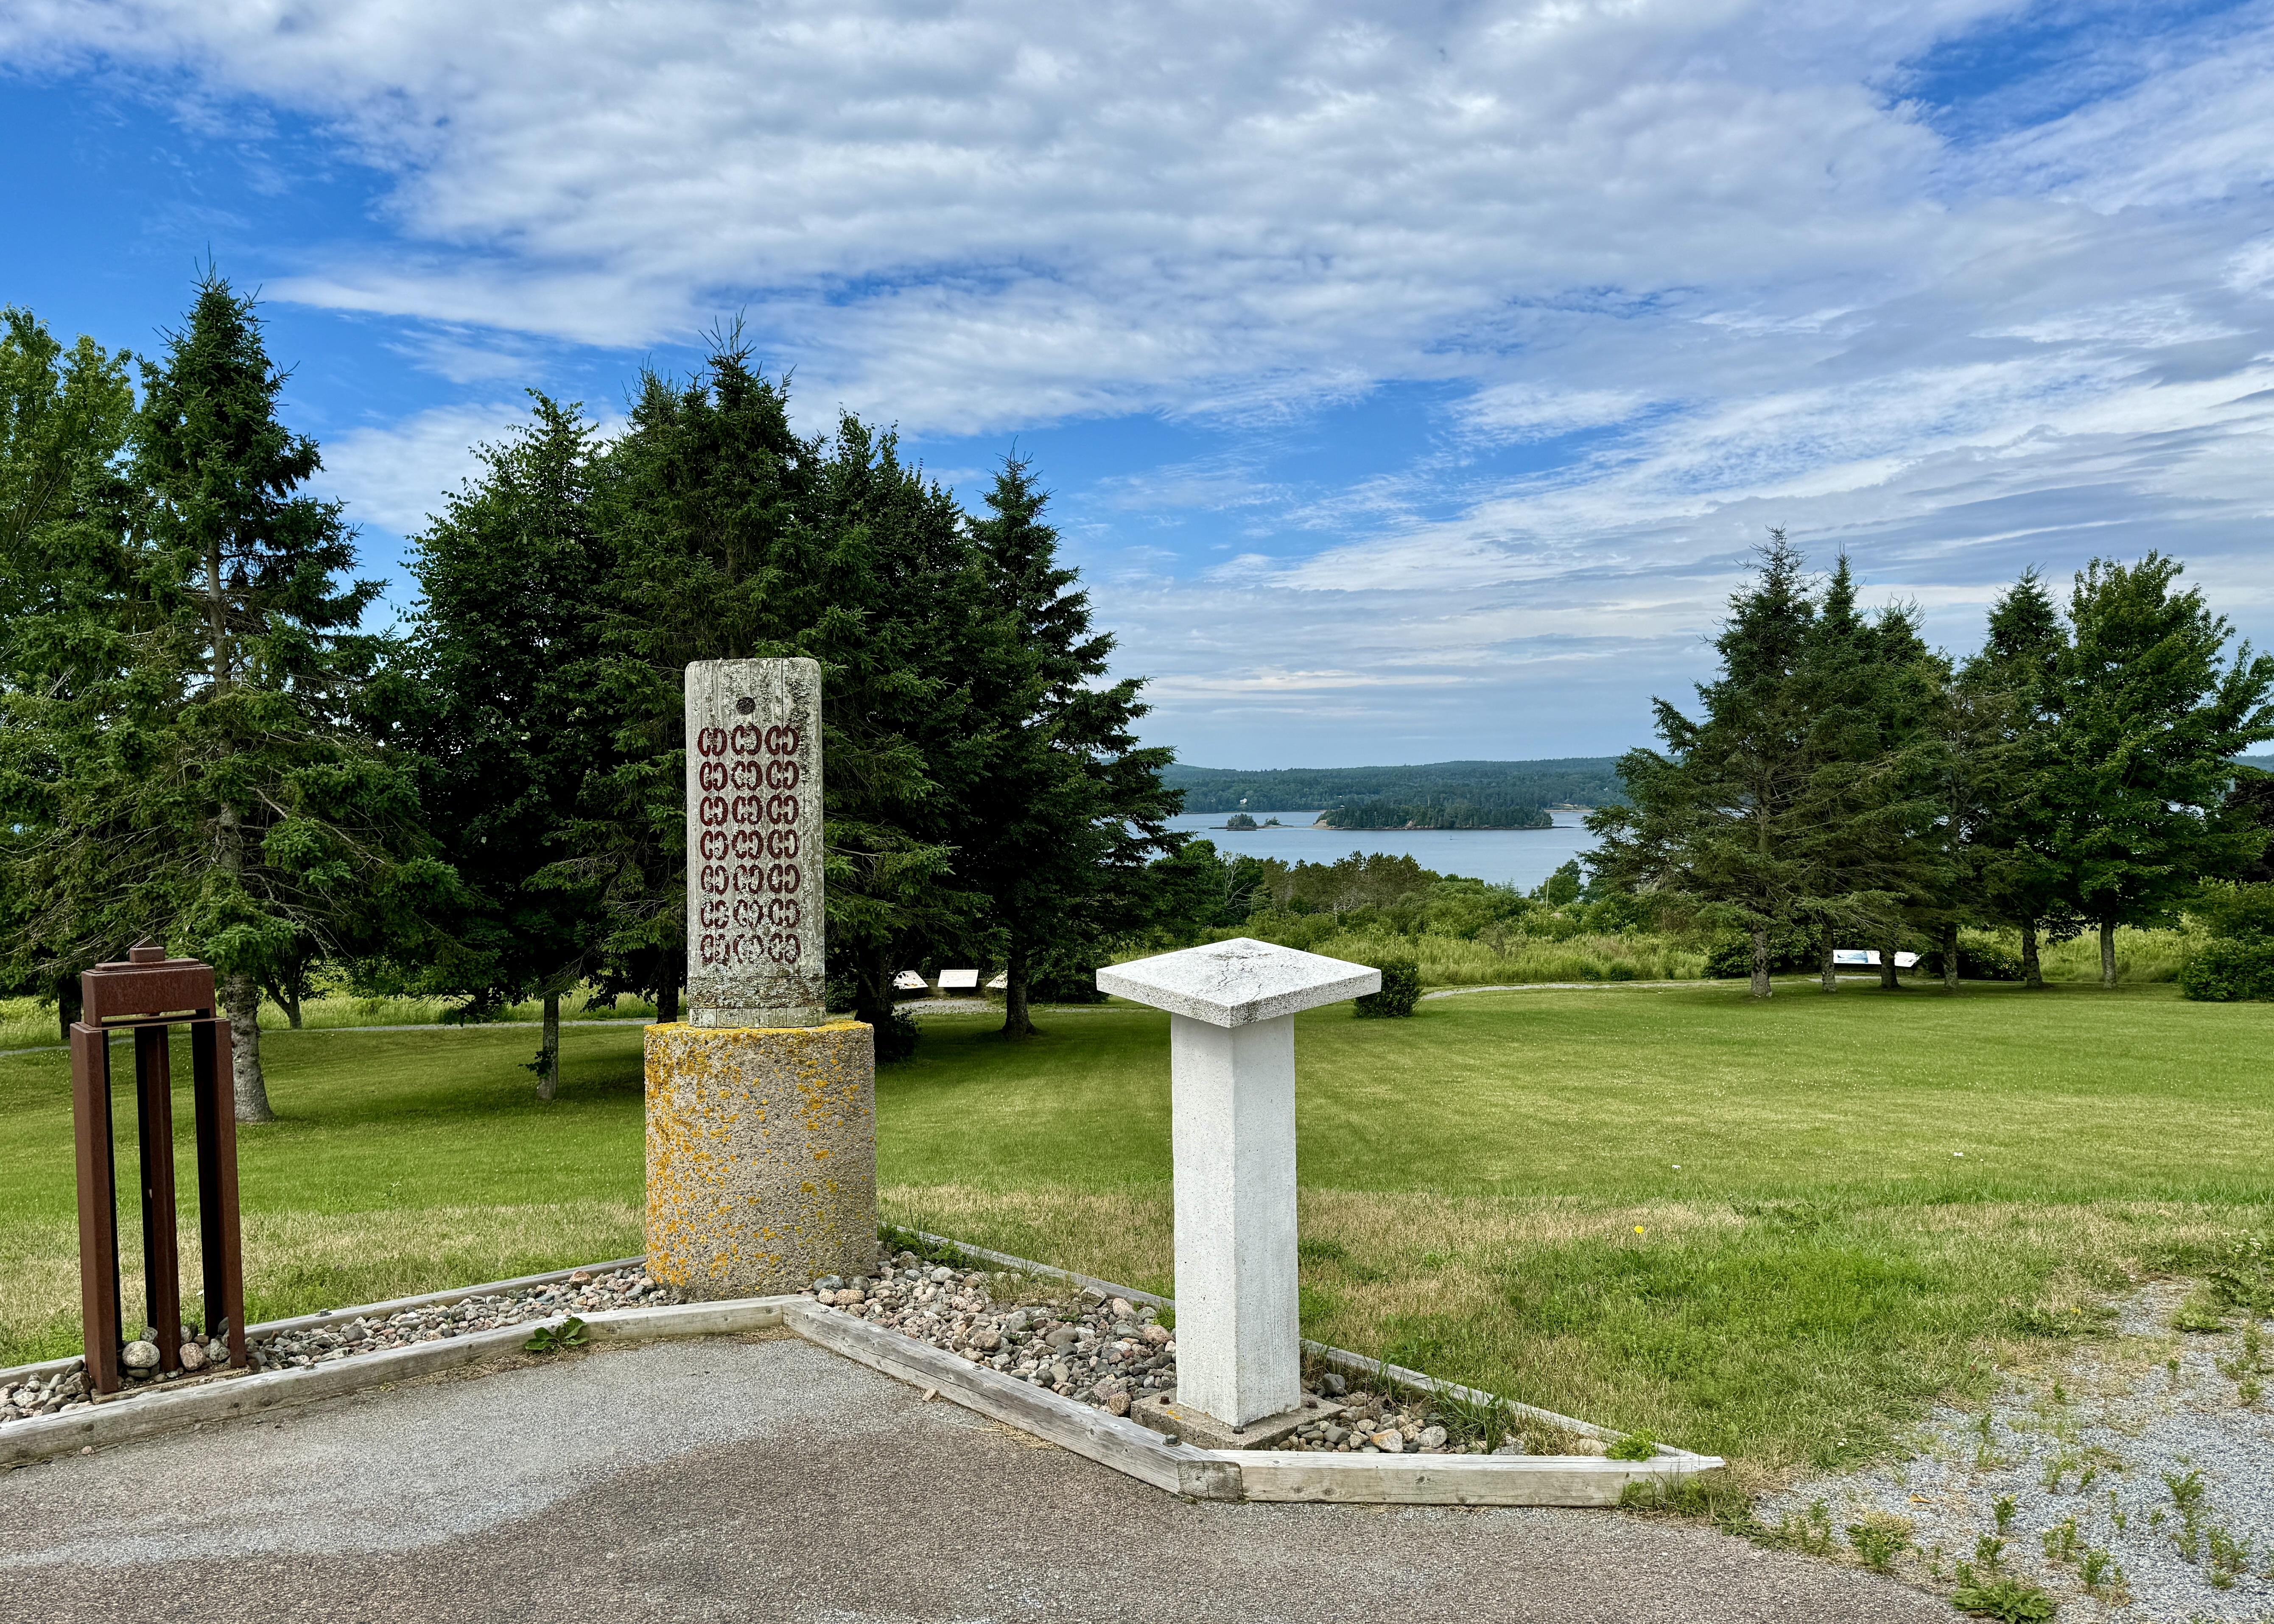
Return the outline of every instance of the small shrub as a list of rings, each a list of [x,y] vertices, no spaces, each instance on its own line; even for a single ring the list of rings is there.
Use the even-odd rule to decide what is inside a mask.
[[[1961,1585],[1951,1598],[1954,1606],[1962,1613],[1998,1620],[1998,1624],[2048,1624],[2057,1617],[2057,1603],[2039,1587],[2019,1577],[2001,1576],[1985,1583],[1978,1579]]]
[[[1376,966],[1382,975],[1381,991],[1356,999],[1354,1014],[1359,1018],[1403,1018],[1413,1016],[1422,990],[1419,963],[1411,958],[1390,958]]]
[[[1709,979],[1750,979],[1753,967],[1753,947],[1750,936],[1742,936],[1720,939],[1708,951],[1704,974]],[[1818,949],[1802,933],[1772,934],[1770,940],[1770,970],[1773,975],[1815,971],[1819,966]]]
[[[2223,1002],[2274,999],[2274,942],[2214,938],[2203,944],[2187,955],[2177,976],[2182,996],[2191,1000]]]
[[[896,1009],[873,1028],[874,1056],[877,1064],[890,1064],[906,1060],[915,1054],[920,1036],[920,1027],[913,1017]]]
[[[2018,983],[2023,977],[2018,951],[1992,936],[1962,937],[1958,946],[1958,971],[1962,980]],[[1943,974],[1943,954],[1939,948],[1925,954],[1918,968],[1929,979],[1940,979]]]

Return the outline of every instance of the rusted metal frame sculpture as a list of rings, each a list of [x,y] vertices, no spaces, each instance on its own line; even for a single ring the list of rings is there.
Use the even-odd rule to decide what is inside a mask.
[[[90,1384],[99,1395],[120,1390],[123,1333],[109,1048],[113,1033],[133,1033],[147,1323],[157,1328],[161,1373],[181,1370],[181,1312],[169,1046],[171,1026],[187,1025],[192,1055],[206,1336],[225,1315],[229,1365],[246,1366],[230,1027],[216,1008],[214,970],[194,959],[169,959],[161,947],[138,944],[125,961],[102,964],[82,974],[83,1019],[71,1026],[86,1365]]]

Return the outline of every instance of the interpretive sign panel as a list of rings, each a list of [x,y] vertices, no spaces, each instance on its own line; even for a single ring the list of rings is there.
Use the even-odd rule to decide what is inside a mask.
[[[686,670],[689,1022],[709,1027],[814,1026],[825,1020],[819,666],[813,659],[698,661]]]

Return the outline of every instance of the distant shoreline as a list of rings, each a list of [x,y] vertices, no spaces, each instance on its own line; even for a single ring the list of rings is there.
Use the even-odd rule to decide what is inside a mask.
[[[1227,832],[1242,834],[1296,831],[1352,834],[1422,833],[1544,833],[1570,828],[1573,825],[1466,825],[1456,827],[1401,825],[1375,828],[1350,828],[1314,823],[1275,823],[1235,830],[1225,824],[1209,824],[1188,832]],[[1558,807],[1547,809],[1554,813],[1589,812],[1594,808]]]

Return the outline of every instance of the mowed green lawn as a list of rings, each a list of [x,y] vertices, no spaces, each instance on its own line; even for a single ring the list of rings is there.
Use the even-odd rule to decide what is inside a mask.
[[[1728,986],[1474,995],[1427,1002],[1412,1021],[1357,1022],[1340,1008],[1298,1019],[1306,1334],[1740,1461],[1758,1477],[1877,1454],[1938,1396],[1974,1396],[1997,1365],[2029,1361],[2102,1326],[2097,1308],[2132,1278],[2259,1255],[2274,1217],[2274,1123],[2266,1083],[2274,1008],[2186,1004],[2163,989],[1818,993],[1796,982],[1761,1006]],[[264,1315],[636,1251],[641,1159],[637,1029],[569,1029],[561,1099],[533,1102],[526,1032],[284,1034],[268,1040],[282,1124],[242,1136],[252,1312]],[[1005,1045],[984,1017],[933,1017],[917,1061],[886,1071],[879,1084],[881,1184],[887,1218],[1146,1287],[1171,1288],[1166,1018],[1118,1007],[1045,1013],[1039,1040]],[[0,1362],[69,1348],[76,1335],[67,1099],[60,1056],[0,1062]]]

